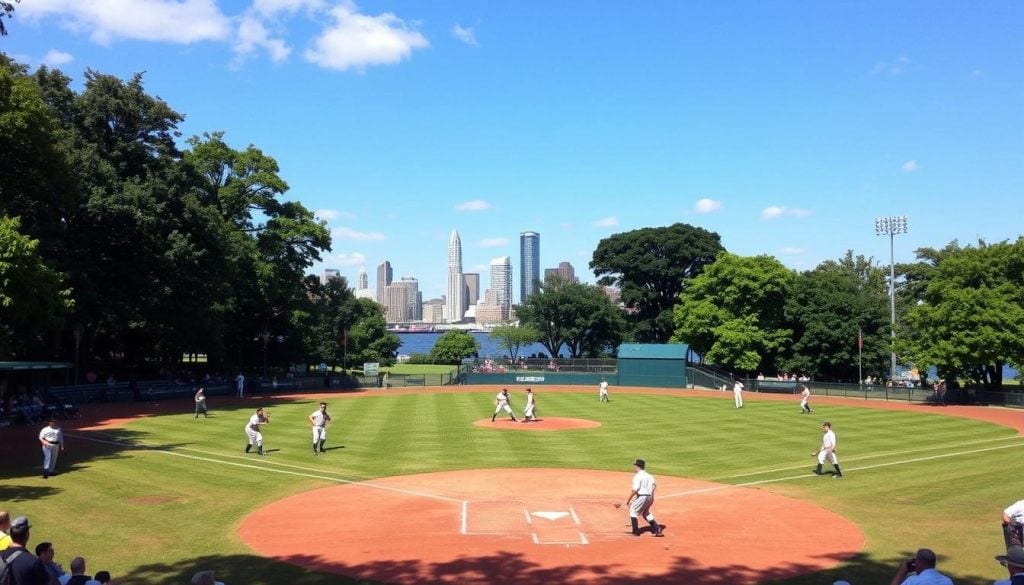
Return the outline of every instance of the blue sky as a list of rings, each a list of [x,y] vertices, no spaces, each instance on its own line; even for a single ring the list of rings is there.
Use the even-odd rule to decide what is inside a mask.
[[[583,281],[594,281],[587,264],[599,240],[617,232],[684,221],[719,233],[727,250],[743,255],[768,254],[801,271],[851,250],[889,264],[889,240],[874,235],[875,217],[908,215],[910,233],[896,237],[896,261],[909,261],[917,247],[1017,238],[1024,218],[1024,3],[1009,0],[870,2],[555,2],[263,0],[22,0],[0,49],[33,68],[44,63],[62,70],[80,84],[86,67],[125,78],[144,70],[146,88],[185,115],[184,136],[220,130],[236,149],[253,144],[278,160],[291,198],[316,211],[333,229],[333,249],[315,269],[337,268],[352,281],[361,265],[372,275],[382,260],[390,260],[396,277],[415,276],[426,299],[444,294],[448,235],[456,228],[462,237],[465,272],[481,272],[485,288],[491,258],[511,255],[519,295],[518,234],[531,230],[541,233],[541,266],[571,261]]]

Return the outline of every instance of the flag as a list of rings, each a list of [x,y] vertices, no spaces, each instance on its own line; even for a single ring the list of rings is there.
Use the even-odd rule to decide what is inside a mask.
[[[858,350],[862,350],[863,348],[863,341],[862,330],[860,327],[858,330]]]

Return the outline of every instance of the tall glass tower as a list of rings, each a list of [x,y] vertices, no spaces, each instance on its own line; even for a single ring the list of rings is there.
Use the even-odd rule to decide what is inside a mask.
[[[509,256],[504,256],[492,260],[490,264],[491,276],[491,289],[493,292],[496,304],[502,308],[502,318],[506,318],[510,313],[512,302],[513,279],[511,262]]]
[[[464,287],[462,271],[462,252],[461,241],[457,230],[453,230],[450,237],[448,255],[448,265],[445,308],[444,312],[445,320],[450,323],[455,323],[461,321],[463,317],[463,301]]]
[[[537,284],[540,280],[540,234],[532,231],[521,232],[520,241],[520,249],[521,257],[520,262],[521,270],[520,293],[519,303],[524,303],[528,297],[537,291]]]

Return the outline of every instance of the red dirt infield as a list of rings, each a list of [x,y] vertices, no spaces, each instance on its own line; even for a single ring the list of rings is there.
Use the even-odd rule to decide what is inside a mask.
[[[600,422],[583,419],[573,418],[549,417],[539,418],[533,421],[525,422],[520,418],[515,422],[506,417],[491,421],[490,417],[474,421],[473,426],[501,430],[538,431],[561,431],[597,428],[601,426]]]
[[[314,490],[279,500],[245,517],[238,535],[259,554],[306,568],[386,583],[532,584],[541,583],[597,584],[602,583],[760,583],[828,569],[861,551],[866,539],[855,524],[814,504],[765,491],[674,477],[658,476],[658,494],[653,511],[665,528],[665,538],[629,535],[628,509],[613,507],[628,494],[631,474],[588,470],[521,469],[484,469],[393,477]]]

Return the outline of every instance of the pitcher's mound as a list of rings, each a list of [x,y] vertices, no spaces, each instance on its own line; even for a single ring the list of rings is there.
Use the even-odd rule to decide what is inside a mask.
[[[525,422],[519,418],[515,423],[506,416],[505,418],[498,417],[493,423],[490,419],[483,419],[473,422],[474,426],[504,430],[545,431],[557,431],[596,428],[602,425],[598,422],[584,419],[551,417],[540,417],[536,420]]]

